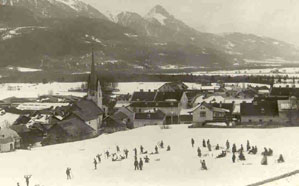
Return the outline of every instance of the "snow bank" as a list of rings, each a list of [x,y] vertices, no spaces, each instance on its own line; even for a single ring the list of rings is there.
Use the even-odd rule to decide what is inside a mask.
[[[45,186],[96,186],[100,185],[111,186],[121,185],[140,186],[160,185],[167,186],[174,185],[184,186],[182,185],[195,186],[201,185],[210,186],[234,186],[247,185],[298,169],[299,163],[299,152],[297,148],[299,128],[261,129],[189,129],[184,125],[173,126],[168,130],[162,130],[157,126],[153,126],[145,127],[129,131],[116,133],[109,135],[103,135],[97,138],[78,142],[57,145],[39,148],[35,148],[30,151],[19,150],[15,152],[0,154],[0,181],[6,185],[15,185],[17,181],[24,185],[24,174],[32,174],[31,185],[39,184]],[[226,158],[218,159],[214,158],[221,152],[214,150],[210,152],[201,147],[204,158],[198,158],[196,150],[197,146],[201,146],[201,142],[203,138],[210,139],[213,149],[217,143],[223,148],[226,140],[236,143],[238,148],[241,144],[246,145],[246,140],[250,140],[252,145],[257,145],[259,151],[257,155],[249,155],[245,154],[247,161],[232,163],[230,152]],[[161,150],[159,155],[149,156],[150,160],[150,164],[145,164],[142,172],[133,170],[133,148],[138,147],[142,144],[147,151],[152,152],[155,146],[159,140],[163,140],[165,145],[170,145],[172,150],[168,152]],[[121,149],[126,148],[129,150],[129,159],[119,162],[113,162],[102,157],[102,163],[98,165],[98,170],[93,170],[93,159],[97,153],[102,153],[109,148],[110,153],[116,151],[116,145],[119,145]],[[260,165],[261,157],[260,153],[264,147],[271,147],[274,151],[274,156],[268,159],[269,165],[265,166]],[[297,185],[299,176],[295,176],[286,182],[281,180],[274,185]],[[65,170],[67,166],[72,168],[73,178],[70,182],[66,180]],[[208,171],[204,171],[200,170],[200,159],[205,159],[208,167]],[[283,153],[286,163],[280,164],[274,163],[280,153]],[[195,138],[195,148],[191,148],[190,139]],[[138,158],[141,157],[138,153]]]

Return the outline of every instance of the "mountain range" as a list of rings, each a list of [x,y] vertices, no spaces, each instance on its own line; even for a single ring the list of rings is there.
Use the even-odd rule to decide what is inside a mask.
[[[299,49],[294,45],[274,39],[251,34],[229,33],[217,35],[198,31],[176,18],[160,5],[155,6],[144,16],[131,12],[122,12],[115,16],[101,13],[95,8],[78,0],[0,0],[0,66],[12,65],[48,69],[69,69],[73,71],[78,71],[89,68],[91,47],[96,53],[97,65],[102,69],[163,69],[175,66],[181,68],[200,68],[242,65],[252,62],[278,62],[282,63],[299,61]]]

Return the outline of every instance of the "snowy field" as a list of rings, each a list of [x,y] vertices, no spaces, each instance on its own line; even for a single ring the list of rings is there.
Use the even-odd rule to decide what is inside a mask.
[[[52,83],[48,83],[46,84],[38,83],[34,84],[26,83],[12,83],[0,84],[0,100],[10,97],[22,97],[35,98],[41,95],[46,95],[50,94],[55,95],[71,95],[75,96],[82,97],[86,95],[85,93],[75,92],[69,92],[68,90],[76,88],[80,88],[82,84],[82,82],[69,83],[61,83],[56,82]]]
[[[159,88],[167,82],[118,82],[116,88],[120,91],[115,93],[119,94],[133,94],[134,91],[140,91],[142,88],[144,91],[148,91],[149,89],[152,91]],[[188,83],[184,82],[188,87],[190,90],[195,89],[202,89],[206,88],[200,84],[196,83]],[[213,86],[217,87],[216,85]]]
[[[298,169],[299,165],[298,136],[299,128],[261,129],[188,129],[186,125],[171,126],[171,129],[161,129],[157,126],[150,126],[124,132],[115,133],[108,135],[103,135],[97,138],[84,141],[45,147],[35,148],[30,151],[20,150],[10,153],[6,153],[0,154],[0,181],[1,185],[10,186],[15,186],[18,181],[25,186],[24,175],[32,174],[30,185],[53,186],[96,186],[100,185],[111,186],[149,186],[156,185],[166,186],[181,185],[196,186],[200,185],[209,186],[238,186],[247,185],[283,174]],[[246,161],[242,162],[238,161],[233,165],[230,152],[225,158],[219,159],[214,158],[221,152],[215,150],[209,152],[201,146],[203,138],[210,139],[213,150],[217,143],[223,148],[227,139],[232,143],[236,143],[238,149],[242,143],[246,147],[246,141],[250,139],[251,145],[257,145],[258,149],[258,155],[249,155],[245,153]],[[138,159],[143,156],[139,156],[139,146],[143,145],[146,151],[153,152],[155,146],[160,139],[164,141],[165,146],[170,145],[172,150],[168,152],[164,149],[160,149],[158,155],[150,155],[150,164],[144,164],[144,171],[134,171],[133,166],[133,148],[138,148]],[[120,146],[121,150],[126,148],[130,151],[128,159],[121,161],[112,162],[111,159],[107,159],[102,156],[102,163],[98,165],[98,169],[94,171],[93,160],[98,153],[103,153],[108,149],[111,153],[116,152],[116,145]],[[299,174],[267,185],[278,185],[283,186],[290,185],[294,186],[299,185]],[[269,165],[265,166],[259,165],[262,157],[260,154],[264,147],[269,147],[273,149],[274,153],[273,157],[268,158]],[[72,171],[73,179],[68,181],[66,178],[65,171],[67,167],[71,167]],[[284,156],[286,163],[280,164],[275,162],[281,152]],[[208,169],[204,171],[200,169],[200,159],[205,159]],[[197,146],[201,147],[204,157],[201,158],[197,157]],[[195,147],[191,148],[190,138],[195,138]]]
[[[234,77],[239,76],[257,76],[255,75],[264,76],[284,76],[288,75],[290,77],[299,77],[299,68],[297,67],[293,68],[278,68],[272,68],[252,69],[232,70],[228,70],[208,71],[204,71],[192,72],[193,75],[208,75],[212,76],[213,75],[230,76]],[[182,72],[183,73],[169,73],[167,74],[177,75],[184,74],[188,74],[190,73],[186,73]]]

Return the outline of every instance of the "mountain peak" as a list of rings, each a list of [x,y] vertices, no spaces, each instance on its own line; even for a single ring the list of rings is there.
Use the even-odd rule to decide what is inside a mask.
[[[172,16],[168,13],[166,9],[160,5],[157,5],[151,9],[148,14],[146,14],[145,18],[148,19],[153,19],[158,21],[161,25],[165,25],[165,19],[171,18]]]

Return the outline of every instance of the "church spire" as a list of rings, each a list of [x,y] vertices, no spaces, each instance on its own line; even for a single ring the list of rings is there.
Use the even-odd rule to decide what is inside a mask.
[[[89,91],[97,91],[97,80],[98,82],[97,74],[95,68],[95,61],[94,54],[94,50],[92,47],[92,51],[91,58],[92,56],[91,70],[89,80],[88,84],[89,83],[88,89],[89,87]]]

